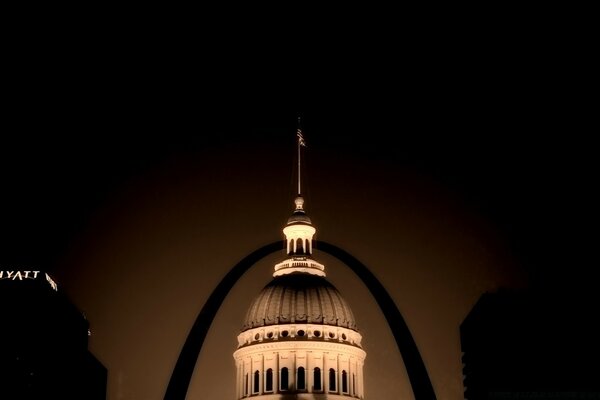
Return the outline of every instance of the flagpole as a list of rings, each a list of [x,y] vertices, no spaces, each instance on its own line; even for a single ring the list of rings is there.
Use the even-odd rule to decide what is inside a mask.
[[[302,131],[300,125],[300,117],[298,117],[298,124],[297,133],[298,145],[297,143],[298,149],[297,148],[298,156],[298,196],[302,195],[301,194],[301,147],[306,147],[306,143],[302,134]]]
[[[298,136],[298,142],[297,146],[298,156],[298,196],[302,195],[301,194],[301,148],[300,150],[301,144],[301,138],[302,137]],[[298,127],[298,132],[300,135],[300,130]]]

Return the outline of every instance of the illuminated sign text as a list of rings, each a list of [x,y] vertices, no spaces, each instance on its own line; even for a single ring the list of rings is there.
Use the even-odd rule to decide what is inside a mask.
[[[27,279],[31,279],[33,280],[37,279],[40,274],[40,271],[4,271],[0,270],[0,280],[14,280],[12,281],[18,280],[22,281]],[[57,285],[53,279],[46,273],[40,276],[44,276],[46,280],[55,291],[57,290]]]

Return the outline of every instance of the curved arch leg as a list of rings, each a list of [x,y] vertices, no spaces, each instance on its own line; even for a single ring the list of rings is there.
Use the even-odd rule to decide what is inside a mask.
[[[368,268],[355,258],[341,248],[319,240],[319,249],[328,253],[344,263],[354,271],[368,288],[380,307],[386,319],[395,339],[399,350],[402,356],[413,391],[416,400],[432,400],[436,398],[435,394],[426,369],[414,340],[400,312],[391,297],[377,278],[372,274]]]
[[[278,241],[264,246],[256,250],[236,264],[222,280],[214,290],[203,307],[196,319],[188,335],[175,366],[168,385],[164,400],[185,400],[190,381],[200,352],[204,341],[212,322],[225,298],[233,286],[246,271],[257,262],[272,253],[283,249],[282,242]]]

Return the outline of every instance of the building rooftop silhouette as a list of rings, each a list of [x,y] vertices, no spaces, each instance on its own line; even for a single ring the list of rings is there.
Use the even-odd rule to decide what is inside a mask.
[[[66,296],[48,274],[42,271],[28,271],[4,270],[0,273],[0,303],[3,307],[0,337],[0,399],[23,400],[43,399],[80,400],[106,400],[107,369],[88,351],[89,323],[85,317]]]
[[[592,328],[592,314],[582,319],[575,303],[568,301],[559,301],[559,296],[546,292],[502,289],[497,292],[483,294],[460,326],[465,399],[552,398],[600,398],[600,382],[598,378],[598,347],[592,344],[598,340],[593,338],[597,329]],[[579,305],[579,310],[588,309],[583,305]],[[593,397],[576,397],[584,395]]]

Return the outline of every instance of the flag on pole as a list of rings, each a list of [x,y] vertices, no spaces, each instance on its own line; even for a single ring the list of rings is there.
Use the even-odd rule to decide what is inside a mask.
[[[300,145],[306,147],[306,143],[302,134],[302,133],[301,129],[297,129],[297,133],[298,141]]]

